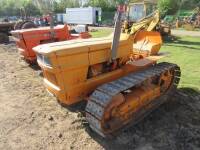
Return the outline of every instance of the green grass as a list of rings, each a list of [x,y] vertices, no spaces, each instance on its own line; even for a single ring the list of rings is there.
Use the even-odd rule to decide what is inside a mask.
[[[169,53],[169,55],[160,61],[164,61],[178,64],[181,68],[182,73],[181,78],[180,85],[179,83],[179,88],[185,88],[192,89],[200,91],[200,38],[198,37],[177,37],[176,40],[169,41],[164,43],[160,51]],[[92,35],[95,37],[103,37],[108,35],[113,31],[109,29],[104,29],[102,30],[98,30],[97,32],[93,32]]]
[[[105,28],[107,29],[100,29],[96,30],[96,29],[92,32],[89,33],[93,36],[91,37],[97,38],[102,37],[106,37],[110,35],[112,33],[113,29],[109,28],[111,29]]]
[[[166,61],[178,64],[181,68],[182,75],[181,76],[181,81],[179,87],[184,88],[190,88],[200,90],[200,38],[198,37],[178,37],[177,40],[175,40],[170,42],[166,42],[163,46],[162,45],[161,52],[168,52],[170,53],[168,57],[165,58],[161,61]]]

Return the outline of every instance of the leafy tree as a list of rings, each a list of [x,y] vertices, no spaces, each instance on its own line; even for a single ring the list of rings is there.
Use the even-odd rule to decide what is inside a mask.
[[[25,1],[22,6],[25,10],[25,11],[28,16],[33,16],[40,15],[41,14],[39,9],[34,5],[32,1]]]
[[[194,7],[200,6],[200,0],[182,0],[181,3],[181,9],[190,9],[188,10],[193,9],[196,8]]]
[[[53,4],[54,12],[57,13],[63,13],[64,11],[60,5],[56,0]]]
[[[16,0],[0,0],[0,16],[20,16],[20,8],[24,7],[28,15],[38,15],[44,12],[47,7],[43,4],[41,4],[45,6],[42,6],[43,8],[39,7],[34,4],[37,4],[36,1],[42,2],[46,1],[47,2],[51,2],[52,8],[52,10],[56,13],[64,13],[66,8],[78,7],[82,6],[81,5],[82,0],[17,0],[17,3]],[[162,17],[163,16],[167,14],[172,15],[176,13],[179,9],[179,8],[184,9],[189,9],[189,10],[193,9],[197,6],[200,6],[200,0],[158,0],[158,7],[161,12]],[[127,1],[128,3],[128,0],[83,0],[87,2],[84,6],[88,6],[101,7],[103,11],[107,11],[111,12],[115,11],[117,5],[123,3]]]
[[[39,14],[39,9],[33,5],[32,1],[30,0],[18,0],[16,4],[16,0],[0,0],[0,16],[20,16],[20,9],[23,8],[26,10],[27,15],[35,15]]]
[[[115,3],[118,4],[124,4],[124,3],[129,1],[126,0],[115,0]]]
[[[65,12],[65,9],[68,8],[80,7],[80,5],[79,0],[60,0],[58,4],[57,10],[58,9],[60,11]]]
[[[159,0],[158,3],[158,7],[160,11],[162,16],[165,16],[166,14],[170,15],[174,15],[179,9],[178,10],[179,6],[180,8],[181,0],[175,0],[177,1],[173,0]]]
[[[53,5],[55,1],[56,0],[33,0],[33,3],[36,4],[34,5],[38,7],[43,14],[47,14],[53,11]]]
[[[89,6],[100,7],[104,10],[109,11],[113,11],[115,10],[117,5],[119,4],[123,4],[127,1],[129,0],[89,0],[86,6]]]

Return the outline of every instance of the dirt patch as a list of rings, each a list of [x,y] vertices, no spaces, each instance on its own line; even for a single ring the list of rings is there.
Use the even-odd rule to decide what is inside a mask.
[[[33,150],[44,149],[76,149],[80,150],[97,149],[124,149],[151,150],[195,150],[200,148],[200,97],[199,93],[192,93],[185,89],[181,89],[175,94],[170,103],[164,105],[150,115],[137,125],[123,131],[113,139],[106,140],[100,137],[90,130],[81,113],[82,109],[78,108],[72,109],[62,107],[57,103],[56,98],[49,95],[46,91],[43,85],[41,73],[38,67],[31,67],[22,60],[20,59],[14,44],[10,44],[8,45],[0,45],[0,130],[0,149],[8,150],[13,149],[29,149]]]
[[[189,36],[196,37],[200,37],[200,31],[194,31],[180,30],[172,30],[172,35],[177,36]]]

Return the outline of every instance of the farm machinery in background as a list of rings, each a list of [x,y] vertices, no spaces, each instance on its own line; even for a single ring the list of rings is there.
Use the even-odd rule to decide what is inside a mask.
[[[131,10],[127,11],[127,13],[130,13],[129,18],[128,18],[130,26],[134,23],[138,23],[142,21],[142,20],[146,18],[151,17],[152,14],[156,11],[157,11],[157,0],[129,0],[129,4],[128,2],[129,7],[127,7]],[[153,30],[155,30],[161,33],[162,36],[167,36],[171,34],[171,26],[168,24],[160,20],[160,16],[157,16],[159,20],[156,26]]]
[[[70,31],[70,27],[67,25],[58,25],[53,28],[53,36],[52,33],[52,29],[51,31],[50,27],[41,27],[28,29],[24,29],[11,31],[12,36],[15,41],[18,48],[18,50],[20,54],[27,62],[31,64],[36,62],[36,55],[34,51],[31,49],[34,49],[32,48],[41,44],[56,42],[61,41],[76,39],[80,39],[89,38],[91,37],[89,33],[87,32],[83,32],[79,34],[71,34]]]
[[[17,30],[11,31],[11,33],[13,36],[17,46],[20,54],[27,62],[31,64],[36,63],[36,55],[34,51],[33,52],[33,47],[37,46],[41,44],[56,42],[75,39],[89,38],[91,37],[89,33],[88,32],[84,32],[77,34],[71,34],[71,30],[69,26],[67,25],[60,25],[54,26],[54,23],[53,14],[51,10],[51,1],[47,1],[43,0],[45,1],[37,1],[37,3],[36,4],[45,10],[46,14],[48,13],[50,26],[48,27],[38,27],[36,28],[30,24],[33,24],[30,22],[23,21],[23,25],[19,24],[21,29]],[[29,29],[24,29],[27,28]]]
[[[21,20],[19,20],[19,21],[15,23],[14,28],[14,30],[27,29],[32,28],[36,28],[37,27],[31,19],[27,16],[26,11],[24,7],[22,7],[21,9],[20,7],[20,12]]]
[[[21,8],[20,11],[21,16],[21,20],[17,22],[10,22],[8,21],[10,20],[6,19],[5,18],[3,22],[0,22],[0,43],[8,43],[9,41],[9,37],[11,34],[9,33],[13,30],[25,29],[32,28],[36,28],[37,26],[29,19],[28,18],[26,15],[25,9],[23,8]]]
[[[200,28],[200,8],[198,7],[197,7],[191,12],[193,13],[189,16],[186,16],[180,19],[180,18],[177,19],[176,24],[176,28],[183,28],[187,30],[194,30],[196,28]]]
[[[175,91],[180,79],[181,72],[179,67],[175,64],[166,62],[160,63],[156,62],[164,56],[158,53],[162,44],[162,38],[159,32],[153,31],[159,22],[159,13],[154,13],[151,17],[145,18],[139,22],[130,24],[131,20],[124,24],[122,30],[122,17],[126,8],[123,5],[119,10],[116,17],[114,37],[96,38],[60,42],[41,45],[33,48],[37,55],[37,61],[43,71],[44,77],[44,84],[48,91],[53,94],[58,98],[59,102],[65,105],[72,105],[82,101],[86,101],[85,115],[91,129],[103,137],[108,137],[123,129],[130,123],[136,123],[162,104],[168,101]],[[133,14],[131,10],[131,6],[128,6],[127,13],[130,19]]]
[[[9,41],[9,39],[10,31],[14,29],[14,27],[15,23],[7,22],[0,22],[0,43],[8,43]]]

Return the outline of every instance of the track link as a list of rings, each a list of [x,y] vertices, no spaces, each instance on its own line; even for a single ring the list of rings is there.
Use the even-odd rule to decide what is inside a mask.
[[[137,72],[131,73],[128,75],[124,77],[122,77],[114,81],[104,84],[100,86],[93,92],[89,98],[88,105],[87,103],[86,110],[86,119],[93,130],[103,137],[109,136],[105,134],[102,128],[101,122],[103,117],[105,108],[111,103],[113,97],[118,94],[122,92],[126,91],[131,88],[139,86],[143,83],[148,79],[156,76],[160,76],[163,73],[168,70],[174,70],[174,75],[173,79],[172,84],[168,90],[165,94],[165,95],[160,98],[164,100],[162,101],[160,100],[154,101],[154,105],[157,106],[162,105],[160,104],[164,103],[167,98],[168,97],[164,97],[167,95],[171,95],[176,88],[180,80],[181,72],[180,73],[180,68],[175,64],[168,63],[164,62],[165,63],[160,63],[145,70]],[[143,116],[145,116],[151,112],[149,108],[149,112],[143,113]],[[143,117],[139,117],[138,119],[139,119]]]

